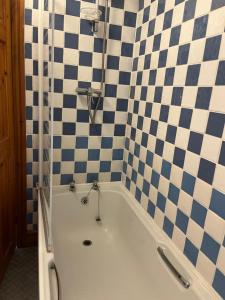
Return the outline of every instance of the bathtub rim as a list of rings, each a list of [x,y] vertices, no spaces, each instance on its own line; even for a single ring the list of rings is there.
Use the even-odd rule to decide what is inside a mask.
[[[152,218],[150,218],[147,212],[127,189],[122,182],[100,182],[99,184],[102,191],[106,191],[116,193],[121,195],[123,199],[127,203],[149,233],[153,238],[157,246],[165,245],[168,250],[172,253],[176,253],[174,255],[177,259],[178,263],[182,266],[191,279],[191,289],[193,289],[198,297],[202,300],[221,300],[221,297],[216,292],[191,263],[169,237],[165,234],[163,230],[159,228]],[[39,266],[39,282],[40,300],[50,300],[50,285],[48,273],[48,266],[54,259],[53,253],[47,253],[44,237],[43,218],[41,209],[40,208],[40,200],[39,202]],[[53,197],[71,194],[71,193],[67,184],[62,186],[53,186]],[[76,193],[88,192],[92,184],[76,184]],[[42,277],[40,273],[42,271],[46,275]]]

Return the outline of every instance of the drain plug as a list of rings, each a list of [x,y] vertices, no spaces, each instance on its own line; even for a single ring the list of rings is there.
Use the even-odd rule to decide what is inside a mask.
[[[83,243],[84,246],[91,246],[92,245],[92,241],[90,240],[84,240]]]

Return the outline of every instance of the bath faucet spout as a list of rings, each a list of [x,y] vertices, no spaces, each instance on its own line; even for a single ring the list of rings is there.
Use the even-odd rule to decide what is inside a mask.
[[[96,191],[99,191],[100,189],[100,185],[99,187],[98,181],[94,181],[92,185],[92,189]]]
[[[76,190],[75,181],[74,180],[70,183],[69,188],[69,189],[71,192],[75,192]]]

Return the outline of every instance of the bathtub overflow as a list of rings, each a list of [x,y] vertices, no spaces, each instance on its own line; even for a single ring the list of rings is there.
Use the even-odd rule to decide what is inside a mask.
[[[84,240],[83,243],[84,246],[91,246],[92,245],[92,241],[90,240]]]

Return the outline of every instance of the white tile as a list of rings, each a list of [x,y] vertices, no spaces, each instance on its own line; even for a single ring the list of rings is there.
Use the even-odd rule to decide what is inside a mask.
[[[221,245],[224,239],[225,229],[225,223],[223,219],[210,210],[208,210],[205,222],[204,230],[214,239]]]
[[[204,278],[208,281],[210,285],[212,284],[215,272],[215,265],[200,251],[199,253],[196,267],[197,269]]]

